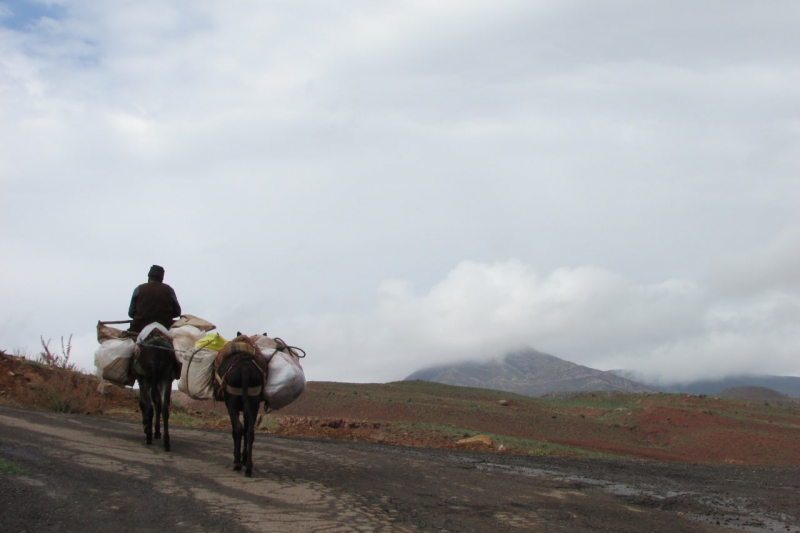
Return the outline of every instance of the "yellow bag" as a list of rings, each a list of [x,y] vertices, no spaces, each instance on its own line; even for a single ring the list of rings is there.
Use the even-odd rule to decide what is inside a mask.
[[[195,348],[201,349],[202,348],[209,349],[217,352],[228,342],[217,333],[209,333],[204,337],[199,340],[195,343]]]

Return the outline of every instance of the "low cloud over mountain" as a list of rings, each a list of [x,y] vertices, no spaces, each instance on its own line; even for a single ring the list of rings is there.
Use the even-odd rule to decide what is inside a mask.
[[[500,390],[533,396],[554,392],[589,391],[606,391],[647,392],[652,390],[643,385],[608,372],[593,369],[579,365],[530,349],[526,349],[511,353],[501,358],[487,362],[467,362],[428,368],[413,373],[405,380],[424,380],[453,385]]]

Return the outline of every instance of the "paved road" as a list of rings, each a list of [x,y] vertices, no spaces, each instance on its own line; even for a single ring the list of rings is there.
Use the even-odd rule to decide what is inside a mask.
[[[247,479],[230,468],[232,443],[229,433],[172,427],[172,452],[166,453],[159,445],[146,446],[139,424],[118,420],[0,408],[0,530],[7,533],[64,531],[97,532],[217,532],[463,532],[702,532],[742,530],[755,531],[800,531],[800,473],[795,470],[758,469],[735,467],[701,467],[636,461],[536,458],[419,450],[358,443],[289,439],[257,434],[254,477]]]

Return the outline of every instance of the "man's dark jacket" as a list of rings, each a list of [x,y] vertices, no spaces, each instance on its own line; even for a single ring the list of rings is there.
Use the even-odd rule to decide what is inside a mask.
[[[174,290],[168,285],[162,282],[152,281],[138,286],[133,293],[129,310],[129,315],[133,320],[128,330],[139,332],[152,322],[157,322],[168,328],[173,324],[173,318],[181,316],[181,308]]]

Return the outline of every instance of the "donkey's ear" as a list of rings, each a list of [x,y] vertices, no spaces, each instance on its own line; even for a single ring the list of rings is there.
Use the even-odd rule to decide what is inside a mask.
[[[237,336],[241,336],[242,334],[241,332],[237,331]]]
[[[264,331],[263,336],[266,337],[268,336],[266,331],[265,333]]]

